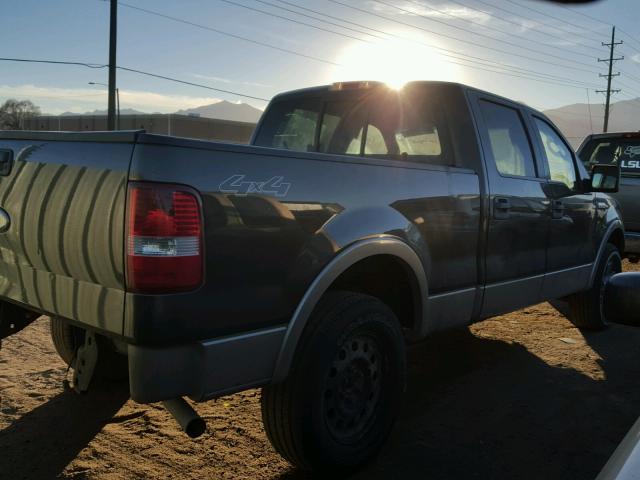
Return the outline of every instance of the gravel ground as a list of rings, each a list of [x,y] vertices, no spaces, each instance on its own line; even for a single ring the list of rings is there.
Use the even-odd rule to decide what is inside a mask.
[[[403,412],[385,449],[373,464],[355,477],[363,479],[411,478],[450,479],[593,479],[640,413],[640,328],[615,325],[603,332],[582,334],[548,304],[542,304],[507,315],[493,318],[464,329],[437,335],[410,349],[408,391]],[[81,396],[63,388],[66,370],[50,342],[47,319],[43,317],[20,333],[4,341],[0,357],[0,478],[105,478],[112,479],[157,478],[232,479],[305,478],[273,452],[260,422],[259,390],[252,390],[197,406],[210,428],[200,439],[189,440],[160,405],[138,405],[128,399],[127,385],[109,383]]]

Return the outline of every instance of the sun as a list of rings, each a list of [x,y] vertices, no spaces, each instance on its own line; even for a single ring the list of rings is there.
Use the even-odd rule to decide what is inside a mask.
[[[461,73],[456,65],[446,62],[446,58],[438,54],[434,48],[422,44],[423,40],[420,36],[413,41],[396,38],[374,39],[369,43],[361,42],[352,44],[341,52],[337,62],[341,65],[335,68],[332,76],[334,81],[364,80],[372,80],[384,82],[393,88],[400,88],[406,83],[413,80],[432,80],[461,81]]]

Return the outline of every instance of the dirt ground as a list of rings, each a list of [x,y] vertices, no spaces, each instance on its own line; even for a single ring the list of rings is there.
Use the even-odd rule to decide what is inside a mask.
[[[408,392],[403,413],[379,459],[355,478],[370,479],[402,478],[457,479],[593,479],[640,413],[640,329],[615,324],[603,332],[582,334],[546,303],[505,316],[494,318],[465,329],[435,336],[423,344],[410,348]],[[47,318],[41,318],[22,332],[4,341],[0,354],[0,477],[9,479],[30,478],[176,478],[219,479],[305,478],[274,453],[261,427],[258,389],[199,405],[198,410],[210,425],[207,433],[195,441],[187,438],[160,405],[140,405],[128,400],[127,385],[110,384],[80,396],[64,389],[65,367],[56,354],[49,337]]]

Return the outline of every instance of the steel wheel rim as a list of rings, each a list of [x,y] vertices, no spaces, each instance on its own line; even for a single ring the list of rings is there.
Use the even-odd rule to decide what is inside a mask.
[[[361,437],[367,430],[373,419],[382,391],[382,360],[378,343],[372,336],[359,334],[349,337],[341,345],[327,373],[324,392],[324,416],[327,427],[334,439],[342,443],[352,443]]]

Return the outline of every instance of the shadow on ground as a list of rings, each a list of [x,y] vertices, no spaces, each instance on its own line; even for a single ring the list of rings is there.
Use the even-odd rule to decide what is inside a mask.
[[[606,381],[594,380],[572,369],[550,366],[519,344],[479,338],[466,329],[438,335],[411,349],[408,389],[403,412],[388,443],[377,460],[353,478],[366,480],[395,478],[410,479],[563,479],[591,480],[596,476],[640,413],[640,329],[616,325],[603,332],[584,335],[588,344],[603,360],[597,360],[606,375]],[[304,478],[302,472],[291,471],[281,476],[288,479]]]
[[[0,431],[0,478],[15,479],[51,479],[59,475],[64,469],[89,443],[106,424],[114,421],[114,416],[127,400],[129,396],[128,385],[124,382],[93,386],[87,394],[79,395],[67,389],[40,406],[17,419],[8,427]]]

